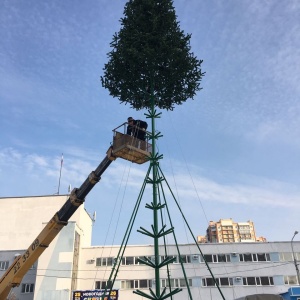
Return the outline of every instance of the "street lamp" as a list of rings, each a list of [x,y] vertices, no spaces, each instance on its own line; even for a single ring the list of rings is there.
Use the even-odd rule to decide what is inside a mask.
[[[294,251],[293,246],[293,241],[294,237],[298,234],[298,231],[295,231],[293,236],[291,240],[291,245],[293,257],[294,263],[296,270],[297,275],[298,285],[300,285],[300,276],[297,262]]]

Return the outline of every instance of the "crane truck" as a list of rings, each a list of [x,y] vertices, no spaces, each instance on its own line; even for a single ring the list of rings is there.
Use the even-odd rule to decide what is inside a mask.
[[[125,125],[128,123],[124,123],[113,130],[113,142],[106,153],[105,157],[95,170],[90,173],[89,175],[79,188],[75,188],[73,189],[64,205],[59,209],[45,226],[39,234],[24,252],[24,253],[15,258],[14,262],[9,267],[0,279],[0,300],[5,300],[13,287],[19,286],[24,276],[31,267],[38,259],[45,250],[59,233],[63,227],[67,225],[69,220],[81,204],[84,203],[86,197],[95,185],[101,178],[101,176],[113,161],[119,157],[132,162],[140,164],[144,163],[149,160],[151,152],[151,145],[146,141],[139,140],[135,137],[125,134]],[[119,132],[118,130],[122,125],[124,128],[124,133]]]

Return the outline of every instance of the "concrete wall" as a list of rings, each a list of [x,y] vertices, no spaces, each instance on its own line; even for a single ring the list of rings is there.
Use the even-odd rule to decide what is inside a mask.
[[[24,249],[27,248],[34,239],[40,232],[44,226],[64,204],[68,198],[68,195],[51,195],[49,196],[6,198],[0,198],[0,209],[1,213],[0,224],[0,250]],[[84,204],[79,207],[70,220],[76,222],[84,227],[83,245],[89,246],[91,242],[91,237],[92,223],[87,213],[84,209]]]

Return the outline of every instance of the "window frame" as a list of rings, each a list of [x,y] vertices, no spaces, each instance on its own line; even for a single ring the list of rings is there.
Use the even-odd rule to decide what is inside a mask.
[[[130,280],[121,280],[121,289],[147,289],[152,287],[152,280],[146,279],[132,279]]]
[[[246,286],[274,286],[274,280],[272,276],[249,276],[247,277],[243,277],[243,285]],[[267,279],[267,283],[266,281]]]
[[[97,257],[96,260],[96,266],[99,267],[104,267],[113,266],[115,258],[113,257]]]
[[[21,294],[26,294],[33,293],[34,291],[34,284],[32,283],[23,283],[21,287]]]
[[[206,261],[206,262],[211,263],[226,263],[231,262],[231,259],[230,254],[221,253],[219,254],[205,254],[203,255]],[[202,256],[200,256],[200,262],[203,263],[204,263],[204,260]],[[223,257],[225,258],[225,261],[220,261],[220,258]],[[209,258],[208,260],[206,259]]]
[[[233,278],[229,277],[217,277],[215,278],[217,282],[219,287],[228,287],[233,286]],[[215,287],[217,286],[212,277],[203,277],[201,281],[203,287]],[[229,284],[226,284],[227,283]]]
[[[9,261],[0,261],[0,270],[3,271],[7,270],[9,266]]]

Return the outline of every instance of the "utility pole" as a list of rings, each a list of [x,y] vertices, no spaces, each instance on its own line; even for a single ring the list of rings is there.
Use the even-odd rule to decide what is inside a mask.
[[[299,287],[300,285],[300,275],[298,266],[297,259],[296,259],[293,247],[293,241],[294,237],[298,234],[298,231],[295,231],[293,236],[291,240],[291,244],[293,259],[296,270],[297,277],[298,283]]]
[[[57,194],[59,195],[60,187],[61,176],[63,163],[63,152],[61,158],[60,172],[58,186],[58,190]]]

